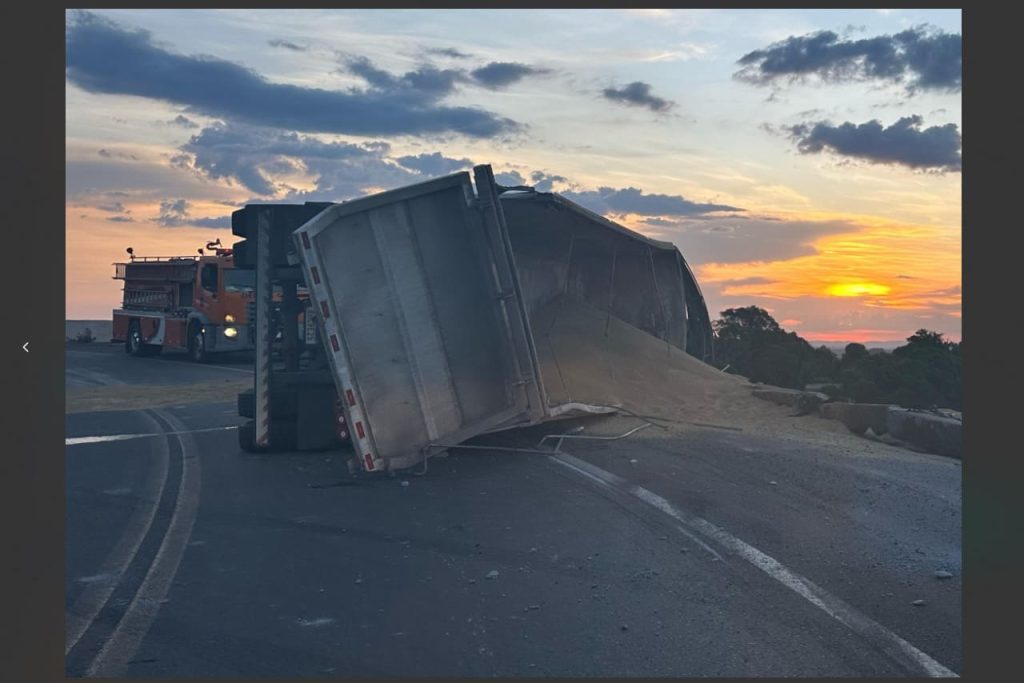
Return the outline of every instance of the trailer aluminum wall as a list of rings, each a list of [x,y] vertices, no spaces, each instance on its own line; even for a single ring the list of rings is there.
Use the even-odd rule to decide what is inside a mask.
[[[454,444],[487,431],[534,423],[563,414],[563,407],[548,404],[530,323],[530,317],[559,295],[573,295],[706,361],[710,355],[711,328],[704,302],[690,269],[674,245],[654,240],[609,221],[562,197],[545,192],[501,192],[488,165],[474,168],[475,189],[466,172],[331,206],[295,231],[294,241],[316,309],[320,331],[353,436],[359,466],[368,471],[406,468],[427,457],[438,444]]]
[[[476,168],[476,194],[467,172],[332,206],[295,231],[295,238],[310,290],[318,306],[318,317],[361,466],[367,471],[405,468],[423,459],[432,444],[457,442],[496,427],[534,422],[545,415],[545,399],[526,309],[522,302],[514,260],[490,167]]]

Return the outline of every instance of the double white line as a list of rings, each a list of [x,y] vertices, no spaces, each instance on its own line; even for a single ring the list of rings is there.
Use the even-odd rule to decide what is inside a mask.
[[[110,437],[82,437],[73,443],[92,443],[133,438],[159,436],[163,437],[155,448],[157,463],[140,499],[140,504],[133,513],[116,545],[101,566],[99,574],[109,576],[109,580],[90,583],[66,615],[65,656],[71,651],[95,620],[120,582],[150,530],[167,481],[171,436],[177,440],[181,457],[181,475],[171,518],[157,551],[142,582],[117,626],[87,669],[87,676],[112,677],[122,675],[148,631],[170,587],[184,553],[197,513],[200,488],[200,464],[191,434],[177,418],[161,409],[141,413],[154,429],[153,434],[117,435]],[[176,431],[163,431],[151,415],[159,416]]]

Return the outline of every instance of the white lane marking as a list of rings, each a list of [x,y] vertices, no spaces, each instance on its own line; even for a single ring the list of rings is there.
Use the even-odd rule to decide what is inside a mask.
[[[146,480],[138,502],[117,542],[100,567],[97,576],[109,576],[110,581],[85,581],[87,586],[65,615],[65,654],[67,655],[92,623],[107,601],[135,556],[152,524],[168,474],[169,452],[168,442],[165,438],[154,445],[155,464],[150,477]],[[161,426],[144,411],[141,415],[155,430]]]
[[[550,456],[552,460],[605,486],[622,491],[648,504],[731,551],[805,599],[847,627],[903,661],[909,660],[920,667],[929,677],[958,677],[960,676],[894,633],[819,586],[789,569],[770,556],[704,519],[684,512],[669,501],[647,489],[630,483],[621,477],[567,454],[559,453]]]
[[[208,366],[208,369],[215,370],[221,370],[230,371],[247,374],[251,376],[255,372],[251,369],[236,368],[225,366],[219,366],[215,365],[213,366]]]
[[[191,434],[195,433],[230,430],[239,428],[236,424],[231,426],[207,428],[195,430],[186,430],[182,432],[159,432],[139,434],[98,435],[94,436],[72,437],[65,439],[65,445],[68,446],[99,443],[150,437],[169,436],[174,436],[185,433]]]
[[[109,582],[117,576],[113,573],[101,573],[92,575],[80,577],[76,579],[76,582],[84,583]]]
[[[198,509],[201,479],[200,463],[195,442],[183,423],[166,411],[153,411],[174,428],[174,435],[179,444],[182,466],[181,478],[174,510],[163,539],[143,581],[113,633],[91,664],[86,675],[112,677],[123,675],[128,663],[135,655],[165,599],[186,549]]]

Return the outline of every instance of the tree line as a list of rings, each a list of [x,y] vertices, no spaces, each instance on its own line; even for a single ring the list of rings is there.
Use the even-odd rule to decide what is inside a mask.
[[[801,389],[812,383],[825,385],[821,390],[835,399],[869,403],[889,403],[911,408],[939,407],[962,410],[961,375],[961,343],[947,341],[941,333],[920,329],[905,340],[906,344],[891,351],[869,350],[861,343],[849,343],[840,356],[824,345],[816,348],[794,332],[787,332],[762,307],[727,308],[718,320],[713,321],[716,366],[754,381],[788,388]]]

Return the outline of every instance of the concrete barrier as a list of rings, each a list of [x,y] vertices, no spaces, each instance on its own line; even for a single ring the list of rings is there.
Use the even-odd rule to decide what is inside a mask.
[[[824,393],[797,390],[767,386],[756,388],[752,391],[752,395],[763,400],[770,401],[780,405],[791,406],[805,412],[813,412],[822,404],[828,401],[829,397]]]
[[[887,431],[891,436],[922,450],[955,458],[962,459],[962,423],[955,419],[932,414],[893,407],[887,411]]]
[[[853,432],[862,436],[869,427],[877,436],[888,432],[888,413],[891,406],[887,404],[831,403],[827,403],[819,406],[819,414],[823,417],[840,421]]]

